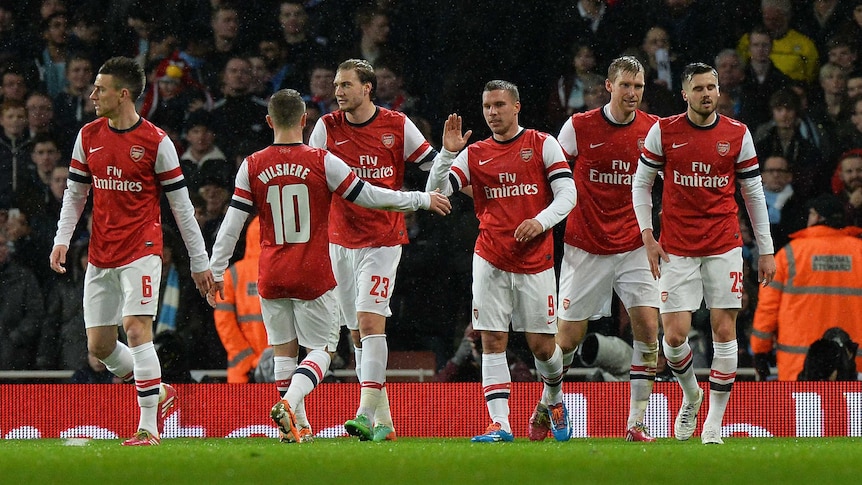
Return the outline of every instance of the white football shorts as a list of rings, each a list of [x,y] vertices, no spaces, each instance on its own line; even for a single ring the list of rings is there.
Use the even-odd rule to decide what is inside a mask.
[[[560,279],[558,316],[564,320],[573,321],[595,320],[599,318],[611,316],[612,295],[615,290],[626,309],[639,306],[659,308],[659,289],[658,282],[651,274],[647,255],[644,247],[623,253],[607,255],[596,255],[579,248],[566,244],[561,268]]]
[[[556,285],[553,268],[534,274],[512,273],[498,269],[482,258],[474,254],[473,259],[473,281],[472,286],[473,296],[472,323],[475,330],[509,332],[510,323],[513,331],[532,333],[554,334],[557,332],[555,295]]]
[[[661,305],[660,312],[667,313],[685,311],[694,311],[700,308],[702,300],[708,308],[727,309],[740,309],[742,301],[743,271],[742,249],[738,247],[722,254],[703,257],[685,257],[669,254],[670,263],[662,262],[659,284]]]
[[[298,344],[312,350],[335,351],[338,341],[339,331],[339,312],[332,289],[319,297],[313,300],[304,300],[287,298],[279,299],[270,299],[260,298],[263,321],[267,332],[269,345],[277,345],[284,344],[298,338]]]
[[[402,252],[401,245],[393,246],[362,248],[348,248],[330,243],[330,254],[334,275],[337,282],[335,292],[345,325],[352,330],[358,330],[359,326],[356,314],[358,311],[374,313],[387,317],[392,315],[389,305],[395,284],[395,279]]]
[[[162,258],[157,255],[147,255],[123,266],[115,268],[99,268],[89,263],[85,275],[83,300],[85,328],[89,328],[122,324],[122,316],[142,315],[154,316],[158,311],[159,292],[162,270]]]

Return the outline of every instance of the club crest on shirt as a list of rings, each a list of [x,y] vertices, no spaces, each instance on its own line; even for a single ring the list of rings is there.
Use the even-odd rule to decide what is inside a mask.
[[[638,148],[638,151],[642,151],[645,144],[645,138],[638,138],[637,144]]]
[[[388,133],[381,135],[381,140],[384,146],[388,148],[392,148],[393,147],[395,142],[395,138],[394,134]]]
[[[719,141],[716,145],[717,151],[720,156],[724,156],[727,155],[730,149],[730,143],[726,141]]]
[[[145,153],[145,149],[141,146],[135,145],[130,148],[130,156],[132,160],[136,162],[140,161],[143,157]]]
[[[530,160],[532,158],[533,154],[533,150],[530,148],[523,148],[525,149],[521,149],[520,154],[522,159],[526,162]]]
[[[564,298],[562,302],[562,305],[565,310],[568,310],[570,305],[570,301],[568,298]]]

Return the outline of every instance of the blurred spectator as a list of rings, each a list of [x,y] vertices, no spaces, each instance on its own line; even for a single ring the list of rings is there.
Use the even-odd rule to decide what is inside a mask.
[[[27,165],[28,192],[27,199],[20,202],[19,207],[23,208],[28,215],[36,216],[45,213],[51,197],[51,187],[53,172],[58,165],[61,155],[55,138],[49,134],[38,134],[32,140],[32,149],[30,153],[31,163]],[[53,238],[50,232],[56,229],[55,227],[44,233],[46,237]]]
[[[67,255],[68,269],[67,274],[60,276],[49,292],[46,301],[46,313],[41,332],[36,365],[37,369],[56,369],[73,370],[81,368],[86,364],[87,343],[83,312],[83,293],[84,279],[88,261],[88,240],[73,243]]]
[[[805,203],[793,188],[793,174],[786,159],[778,154],[765,158],[761,163],[761,173],[770,226],[770,230],[775,248],[779,249],[789,242],[789,235],[807,226],[808,208]]]
[[[11,258],[6,235],[0,230],[0,333],[3,337],[0,341],[0,370],[28,370],[33,368],[44,314],[44,301],[38,282],[32,271],[16,262]]]
[[[273,93],[271,85],[272,75],[268,68],[265,60],[261,54],[250,54],[245,56],[251,67],[251,73],[249,89],[249,93],[256,97],[266,100]]]
[[[317,122],[324,113],[322,113],[317,103],[314,103],[310,101],[306,101],[306,124],[303,128],[303,143],[308,144],[312,132]]]
[[[86,352],[86,363],[75,370],[71,378],[70,383],[75,384],[111,384],[122,383],[122,380],[109,371],[105,365],[96,357],[92,353]]]
[[[797,378],[801,381],[854,381],[859,380],[856,364],[856,356],[858,352],[859,344],[853,341],[847,332],[838,326],[826,330],[821,338],[810,346],[805,358],[802,371]]]
[[[215,325],[222,343],[227,353],[227,383],[242,383],[249,382],[249,374],[254,371],[263,352],[268,346],[268,340],[262,317],[260,301],[257,289],[258,271],[260,252],[260,224],[258,218],[253,218],[246,229],[246,249],[243,258],[230,266],[224,274],[224,299],[220,299],[215,307],[214,314]]]
[[[848,0],[847,3],[851,14],[846,17],[844,22],[838,30],[837,35],[847,39],[852,43],[857,54],[862,54],[862,0]],[[857,69],[862,67],[857,64]]]
[[[816,82],[820,62],[818,50],[814,42],[808,37],[796,30],[791,28],[792,5],[790,0],[761,0],[762,23],[773,40],[771,58],[776,67],[793,80],[801,81],[807,84],[812,84]],[[744,60],[748,60],[749,44],[750,40],[748,32],[742,36],[737,46],[737,50]]]
[[[210,253],[219,228],[229,205],[233,187],[233,179],[225,177],[222,171],[214,165],[210,165],[198,172],[195,177],[195,183],[198,187],[197,193],[202,197],[204,202],[202,218],[202,231],[208,253]]]
[[[843,37],[836,36],[828,41],[826,57],[829,63],[840,67],[846,74],[855,70],[859,67],[858,60],[858,53],[855,45],[849,40]]]
[[[741,89],[745,79],[745,73],[741,59],[735,50],[731,49],[722,49],[716,56],[714,65],[717,71],[722,96],[729,94],[737,96],[741,93]]]
[[[29,163],[29,151],[31,144],[27,130],[27,119],[26,108],[22,100],[5,100],[0,106],[0,125],[2,129],[0,136],[0,174],[4,174],[0,181],[0,209],[6,209],[18,206],[23,200],[18,200],[27,187],[26,182],[27,173],[26,168]]]
[[[824,126],[818,123],[810,114],[809,89],[806,85],[795,81],[789,88],[799,96],[800,110],[797,114],[800,124],[800,134],[824,155],[832,153],[834,142],[832,133],[826,131]]]
[[[169,57],[162,60],[158,65],[152,75],[152,79],[146,88],[140,110],[142,116],[158,125],[170,133],[175,141],[179,139],[182,132],[183,124],[187,114],[194,111],[204,109],[211,109],[214,103],[210,94],[206,87],[195,80],[188,65],[175,52]]]
[[[250,83],[251,69],[249,62],[244,57],[233,57],[227,61],[224,67],[221,93],[223,97],[214,103],[214,107],[212,111],[213,119],[213,127],[221,147],[227,156],[232,159],[240,154],[247,155],[240,150],[241,145],[245,140],[252,152],[266,147],[271,141],[271,133],[266,125],[265,118],[267,114],[266,101],[249,94],[248,89]]]
[[[862,340],[862,321],[847,315],[858,315],[862,310],[862,272],[856,271],[862,264],[862,227],[846,227],[843,204],[835,195],[824,194],[809,201],[810,213],[807,228],[792,235],[791,242],[776,254],[777,271],[774,280],[766,287],[760,289],[750,346],[755,356],[755,369],[759,380],[767,379],[770,371],[767,364],[769,351],[775,350],[779,381],[795,380],[802,369],[808,347],[827,329],[839,322],[853,339]]]
[[[237,8],[230,2],[218,2],[212,10],[211,23],[211,41],[212,49],[206,57],[204,66],[205,84],[213,93],[219,93],[218,86],[218,78],[229,59],[241,54],[239,43],[239,16]]]
[[[417,98],[409,94],[404,88],[403,67],[400,61],[390,56],[378,58],[374,66],[377,82],[374,101],[376,105],[393,110],[403,112],[409,115],[417,113],[419,106],[419,102]]]
[[[839,176],[841,184],[837,194],[845,209],[845,221],[846,225],[858,227],[862,227],[862,150],[852,150],[843,154],[838,162]]]
[[[758,25],[749,31],[749,61],[744,72],[744,79],[740,88],[738,119],[753,129],[771,119],[771,110],[769,106],[769,100],[772,94],[780,89],[788,88],[792,81],[774,65],[770,57],[772,50],[772,38],[762,25]]]
[[[681,64],[685,65],[692,62],[704,61],[715,55],[721,47],[728,47],[739,38],[735,33],[739,26],[733,24],[740,13],[734,12],[728,1],[700,0],[653,0],[648,3],[646,16],[650,25],[661,25],[667,30]],[[702,18],[710,18],[710,29],[703,28]],[[632,5],[625,5],[625,9],[631,9]]]
[[[737,112],[738,102],[738,95],[730,92],[721,92],[721,94],[716,102],[716,112],[720,115],[736,119],[738,118]]]
[[[43,92],[33,91],[27,98],[25,104],[27,114],[29,134],[30,138],[33,138],[39,134],[55,136],[59,133],[56,127],[52,98]]]
[[[24,58],[25,54],[29,48],[25,32],[21,27],[22,23],[20,16],[16,16],[17,7],[20,2],[13,0],[2,0],[0,3],[0,64],[5,64],[10,61],[19,61]]]
[[[283,71],[280,84],[274,87],[273,91],[283,88],[292,88],[302,92],[309,83],[309,74],[314,63],[336,64],[332,58],[329,47],[325,39],[313,36],[309,31],[309,18],[304,6],[307,2],[297,1],[280,1],[279,6],[279,22],[284,51],[281,64]]]
[[[852,71],[847,74],[846,82],[847,94],[848,100],[856,97],[862,95],[862,70],[855,70],[857,71]]]
[[[30,224],[30,214],[21,209],[11,209],[8,214],[4,228],[9,248],[11,252],[10,257],[19,264],[30,269],[36,278],[40,289],[46,294],[56,280],[56,275],[44,262],[50,255],[53,239],[49,236],[34,231]]]
[[[824,63],[820,69],[818,97],[811,104],[809,114],[816,123],[828,134],[836,133],[838,126],[849,119],[849,110],[846,95],[846,75],[843,69],[831,63]],[[830,154],[824,154],[826,158]]]
[[[623,54],[636,56],[645,69],[645,80],[646,84],[642,101],[648,105],[648,112],[661,116],[669,116],[684,110],[684,103],[679,94],[681,88],[679,76],[683,68],[672,49],[667,31],[662,26],[654,25],[646,33],[639,47],[627,49]]]
[[[214,143],[215,137],[213,126],[212,115],[204,110],[199,110],[190,114],[185,124],[185,138],[188,147],[180,158],[180,163],[189,186],[190,192],[197,192],[206,177],[214,177],[224,181],[232,181],[234,174],[234,164],[228,161],[221,149]]]
[[[88,98],[93,88],[94,75],[92,63],[88,58],[73,54],[66,62],[66,74],[67,84],[64,90],[54,97],[54,118],[60,138],[61,149],[64,156],[69,156],[78,130],[85,124],[96,119],[95,104]]]
[[[557,130],[573,113],[585,111],[585,78],[589,75],[599,75],[596,69],[596,60],[592,46],[582,43],[577,43],[572,46],[571,61],[561,76],[554,80],[548,91],[548,101],[546,107],[547,124],[551,131]]]
[[[806,7],[798,9],[794,20],[794,24],[799,32],[810,38],[817,47],[821,58],[826,58],[829,40],[850,17],[850,7],[846,1],[838,0],[812,0],[804,2]]]
[[[307,105],[313,104],[321,115],[329,113],[338,109],[338,105],[335,96],[335,88],[334,81],[336,72],[334,67],[328,64],[318,63],[311,70],[309,85],[309,94],[302,95]],[[314,128],[314,124],[309,119],[305,125],[310,128]],[[379,74],[378,76],[378,91],[379,89]]]
[[[862,148],[862,92],[849,99],[848,103],[849,111],[849,119],[839,124],[836,130],[836,152],[843,153],[850,150]]]
[[[779,90],[770,97],[770,106],[772,110],[772,120],[757,127],[753,136],[758,158],[763,159],[773,155],[780,155],[790,163],[790,168],[793,173],[794,189],[799,191],[800,198],[806,199],[827,190],[831,171],[826,161],[821,156],[819,151],[800,134],[800,121],[798,115],[801,108],[799,96],[791,90]]]
[[[67,16],[65,12],[59,12],[50,15],[42,21],[41,36],[41,41],[35,52],[36,56],[34,62],[38,70],[40,80],[51,99],[64,90],[66,85],[65,68],[68,53],[67,44]]]
[[[138,55],[135,59],[144,69],[144,72],[148,74],[148,82],[154,81],[151,75],[159,66],[162,61],[172,55],[178,47],[179,39],[170,26],[166,25],[157,25],[149,32],[147,51]]]
[[[344,59],[363,59],[374,65],[374,61],[384,55],[397,55],[389,42],[390,26],[390,20],[386,11],[374,8],[359,8],[355,15],[355,20],[359,33],[359,37],[354,44],[345,50],[339,58]]]
[[[0,85],[0,97],[3,101],[12,100],[24,102],[30,89],[28,86],[25,76],[20,67],[14,64],[10,64],[3,69],[2,74],[2,85]]]
[[[68,47],[70,56],[78,56],[86,58],[94,65],[100,65],[108,58],[106,54],[112,51],[104,34],[104,20],[103,13],[95,2],[87,2],[83,5],[79,5],[71,16],[68,35]]]

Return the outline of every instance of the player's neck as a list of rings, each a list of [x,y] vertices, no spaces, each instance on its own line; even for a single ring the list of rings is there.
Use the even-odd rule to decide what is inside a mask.
[[[114,116],[107,119],[110,127],[120,131],[129,129],[135,125],[140,119],[140,117],[134,109],[122,110]]]
[[[717,117],[716,111],[711,112],[709,115],[705,116],[696,112],[693,110],[689,109],[687,113],[688,119],[693,123],[698,126],[708,126],[714,123]]]
[[[376,107],[369,99],[355,109],[345,113],[346,119],[353,124],[362,124],[370,120],[376,111]]]
[[[299,144],[303,142],[302,131],[301,126],[288,129],[274,129],[274,144]]]
[[[607,112],[610,116],[612,121],[618,124],[625,124],[631,122],[635,116],[635,111],[627,112],[623,110],[616,105],[611,103],[607,105]]]

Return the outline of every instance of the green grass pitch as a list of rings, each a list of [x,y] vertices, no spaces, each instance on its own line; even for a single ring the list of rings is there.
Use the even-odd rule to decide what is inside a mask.
[[[862,438],[725,438],[725,445],[704,446],[696,436],[687,443],[665,438],[651,444],[628,443],[618,439],[574,439],[566,444],[547,440],[536,444],[521,438],[512,443],[474,444],[463,438],[416,439],[401,438],[396,442],[378,444],[345,438],[319,439],[309,444],[282,444],[273,439],[168,439],[158,447],[125,448],[116,440],[69,441],[58,439],[0,440],[0,484],[146,483],[211,485],[264,483],[357,485],[362,484],[512,484],[593,483],[660,484],[860,483],[862,456]]]

